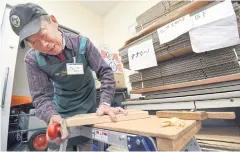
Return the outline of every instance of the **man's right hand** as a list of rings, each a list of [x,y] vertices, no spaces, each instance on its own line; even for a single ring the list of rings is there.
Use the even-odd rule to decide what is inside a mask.
[[[52,125],[53,123],[57,123],[61,124],[63,118],[59,115],[55,115],[51,116],[51,117],[48,125]],[[57,139],[52,140],[49,138],[48,133],[49,132],[46,132],[46,136],[47,140],[51,142],[55,142],[56,144],[60,144],[64,141],[59,137],[55,138]]]

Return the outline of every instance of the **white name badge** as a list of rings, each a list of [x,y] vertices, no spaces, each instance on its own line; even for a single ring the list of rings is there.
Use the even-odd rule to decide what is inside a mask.
[[[67,70],[67,74],[70,75],[75,75],[84,74],[83,64],[79,63],[67,63],[66,66]]]

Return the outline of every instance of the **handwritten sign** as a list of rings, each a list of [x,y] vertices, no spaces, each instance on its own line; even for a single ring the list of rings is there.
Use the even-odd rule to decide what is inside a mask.
[[[238,30],[238,26],[236,17],[232,4],[230,0],[225,0],[225,1],[209,8],[193,16],[192,15],[193,24],[194,28],[189,32],[192,48],[194,52],[199,53],[218,49],[235,45],[240,44],[239,34]]]
[[[128,53],[129,65],[131,70],[139,70],[155,66],[157,66],[157,62],[156,57],[154,50],[152,39],[150,39],[140,44],[133,46],[128,49]]]
[[[192,28],[192,23],[190,15],[189,14],[187,15],[182,17],[162,27],[157,30],[160,42],[160,44],[162,44],[170,41],[187,32]]]
[[[193,24],[193,28],[195,28],[212,22],[228,17],[234,15],[235,13],[232,5],[231,0],[225,0],[225,1],[208,8],[192,16],[191,17]]]
[[[233,15],[228,17],[221,20],[216,21],[212,23],[204,25],[198,28],[193,29],[189,32],[191,41],[192,48],[195,53],[199,53],[218,49],[235,45],[240,44],[239,34],[238,30],[238,26],[236,20],[236,16]]]

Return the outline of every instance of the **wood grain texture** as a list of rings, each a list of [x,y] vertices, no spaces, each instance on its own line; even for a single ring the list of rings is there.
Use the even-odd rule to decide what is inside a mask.
[[[183,120],[185,124],[185,126],[183,127],[176,127],[172,126],[166,127],[161,127],[162,123],[170,119],[166,118],[158,118],[155,114],[154,116],[150,116],[149,118],[134,120],[128,121],[124,121],[113,123],[107,123],[99,124],[95,124],[94,127],[99,128],[105,129],[122,132],[148,136],[165,138],[170,139],[177,139],[188,132],[190,130],[197,125],[197,121],[193,120]]]
[[[161,18],[162,19],[154,23],[138,33],[138,34],[134,36],[126,41],[124,46],[125,46],[144,36],[150,33],[167,24],[183,16],[193,12],[194,11],[199,9],[207,5],[213,1],[207,1],[197,0],[193,2],[180,8],[175,10],[171,12],[166,16]]]
[[[170,118],[175,117],[186,120],[197,120],[214,119],[235,119],[235,117],[236,117],[234,112],[213,112],[197,111],[193,112],[187,111],[157,111],[156,115],[160,118]]]
[[[207,112],[207,115],[209,119],[235,119],[236,117],[234,112]]]
[[[190,47],[185,47],[187,48],[183,48],[173,51],[172,50],[170,55],[170,53],[166,54],[163,54],[165,55],[161,54],[162,53],[156,55],[157,62],[158,61],[166,61],[171,59],[174,58],[187,54],[191,52],[192,52],[192,48]]]
[[[185,131],[185,134],[174,140],[172,140],[164,138],[157,138],[157,146],[158,150],[176,151],[180,151],[193,137],[201,128],[201,121],[197,121],[195,126],[187,131],[186,133]]]
[[[66,123],[68,127],[77,126],[87,125],[91,125],[101,123],[105,123],[112,122],[112,121],[108,115],[100,116],[98,116],[94,113],[90,113],[92,114],[82,114],[71,117],[70,118],[66,118]],[[149,117],[149,115],[147,111],[133,110],[128,110],[127,109],[128,113],[127,115],[122,114],[118,114],[117,117],[117,121],[122,121],[138,119],[147,118]]]
[[[160,118],[169,118],[176,117],[181,119],[190,120],[203,120],[207,119],[207,113],[202,111],[193,112],[179,111],[157,111],[156,115]]]
[[[215,77],[213,78],[209,78],[207,79],[194,81],[182,83],[168,85],[155,87],[151,88],[147,88],[135,90],[130,91],[131,94],[140,94],[148,92],[152,92],[156,91],[167,90],[179,88],[191,87],[192,86],[197,86],[209,84],[224,82],[229,81],[235,80],[239,80],[240,78],[240,74],[231,74],[231,75]]]
[[[234,136],[230,136],[214,135],[206,135],[198,134],[195,136],[197,140],[214,141],[222,142],[231,143],[235,143],[240,145],[240,137],[238,135]]]
[[[240,144],[236,143],[223,142],[215,141],[200,140],[198,140],[198,143],[203,146],[211,146],[220,148],[231,149],[238,150],[239,152],[240,148]]]

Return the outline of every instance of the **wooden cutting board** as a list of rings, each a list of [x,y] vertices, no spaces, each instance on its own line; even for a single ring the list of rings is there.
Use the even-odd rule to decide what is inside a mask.
[[[94,127],[99,128],[105,129],[122,132],[135,134],[148,136],[165,138],[170,139],[177,139],[186,133],[193,128],[196,127],[198,122],[194,120],[181,120],[184,121],[184,127],[176,127],[174,126],[162,127],[162,123],[167,120],[170,120],[166,118],[159,118],[156,116],[151,116],[148,118],[134,120],[124,121],[113,123],[111,123],[95,124]]]

